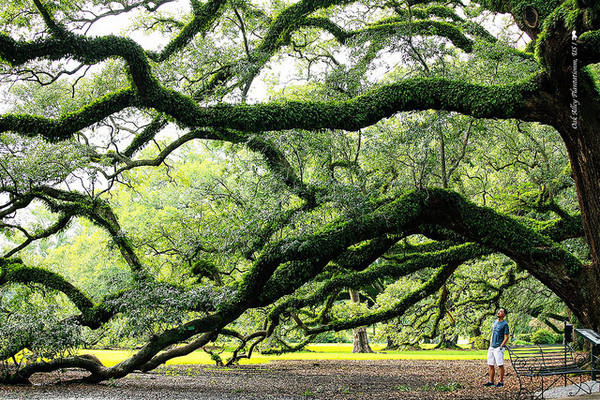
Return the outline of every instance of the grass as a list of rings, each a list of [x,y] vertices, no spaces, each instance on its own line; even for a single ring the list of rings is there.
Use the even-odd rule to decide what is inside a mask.
[[[254,353],[250,360],[245,359],[241,360],[241,364],[262,364],[277,360],[398,360],[471,360],[475,359],[480,360],[486,359],[487,351],[483,350],[428,350],[390,351],[380,352],[384,346],[375,344],[371,346],[376,353],[364,354],[358,354],[352,353],[352,343],[346,344],[312,344],[307,347],[307,351],[285,354],[276,356]],[[135,352],[123,350],[86,350],[82,353],[94,354],[107,366],[112,366],[131,356]],[[188,355],[170,360],[166,365],[210,365],[214,364],[209,355],[202,350],[198,350]],[[226,352],[220,356],[225,360],[230,355]]]

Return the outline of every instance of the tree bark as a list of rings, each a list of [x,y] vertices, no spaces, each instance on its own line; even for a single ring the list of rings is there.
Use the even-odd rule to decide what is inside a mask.
[[[548,80],[546,84],[546,97],[552,97],[553,117],[551,123],[560,134],[565,144],[570,160],[572,176],[576,186],[584,232],[589,249],[590,261],[581,272],[574,277],[579,286],[575,289],[578,295],[561,294],[556,288],[560,282],[551,283],[541,280],[562,298],[584,326],[594,329],[600,329],[600,136],[598,130],[600,126],[600,96],[592,78],[586,70],[581,70],[578,60],[577,46],[572,31],[564,27],[555,29],[548,38],[542,54],[546,63],[550,67]]]
[[[374,353],[370,346],[368,337],[367,328],[363,326],[364,327],[355,328],[353,331],[353,348],[352,353]],[[350,299],[357,304],[360,303],[360,296],[357,290],[350,289],[349,291]]]
[[[353,348],[352,353],[374,353],[370,346],[366,327],[360,327],[355,329],[354,328]]]

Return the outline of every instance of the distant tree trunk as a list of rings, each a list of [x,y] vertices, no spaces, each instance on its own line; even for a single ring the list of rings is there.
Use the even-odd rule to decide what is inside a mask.
[[[384,350],[398,350],[399,348],[399,347],[394,341],[391,337],[387,337],[387,344]]]
[[[459,337],[455,336],[449,338],[444,334],[440,335],[440,340],[436,348],[441,349],[459,349],[459,347],[457,343]]]
[[[352,353],[373,353],[373,350],[370,348],[367,331],[366,327],[360,327],[355,329],[354,328],[353,347]],[[349,291],[350,299],[356,303],[360,303],[359,291],[351,289]]]

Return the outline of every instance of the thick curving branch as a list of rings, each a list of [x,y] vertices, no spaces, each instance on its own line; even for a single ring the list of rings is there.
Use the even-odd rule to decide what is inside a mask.
[[[532,273],[542,277],[551,285],[563,285],[571,298],[578,294],[572,289],[584,276],[576,273],[581,264],[548,238],[508,217],[469,202],[459,195],[448,191],[433,189],[413,191],[367,214],[349,221],[340,221],[315,234],[273,243],[264,250],[241,280],[235,293],[212,314],[188,322],[159,334],[131,358],[115,366],[100,370],[89,377],[87,381],[96,381],[123,376],[145,364],[154,365],[157,355],[167,347],[204,333],[219,332],[249,308],[272,303],[286,293],[292,293],[321,272],[332,261],[374,259],[398,238],[418,231],[422,223],[437,225],[456,232],[468,240],[479,243],[467,243],[430,251],[426,254],[419,254],[409,248],[403,253],[395,247],[396,256],[356,272],[336,275],[326,280],[311,296],[298,298],[292,297],[277,307],[270,316],[274,322],[278,314],[292,308],[298,308],[327,301],[328,295],[342,287],[359,287],[378,278],[402,276],[434,266],[440,268],[424,285],[404,297],[392,307],[347,321],[334,321],[312,328],[311,334],[333,329],[346,329],[385,320],[400,315],[416,302],[436,292],[463,261],[491,252],[501,252],[518,261]],[[341,257],[349,248],[369,241],[373,244],[364,248],[364,257],[351,256]]]
[[[147,126],[138,134],[136,136],[127,148],[123,151],[122,155],[129,158],[139,151],[147,144],[156,137],[156,136],[167,124],[166,120],[163,115],[159,115],[152,120],[148,126]]]
[[[326,103],[306,102],[289,102],[278,104],[240,105],[220,105],[206,108],[184,107],[167,108],[168,103],[172,105],[175,98],[164,105],[158,103],[154,106],[161,111],[169,113],[180,122],[189,126],[208,126],[255,132],[292,129],[316,130],[321,129],[341,129],[353,131],[369,126],[402,111],[437,109],[452,111],[481,118],[517,118],[529,121],[538,121],[544,114],[541,107],[546,101],[538,95],[537,77],[532,77],[528,81],[501,86],[487,86],[454,81],[441,78],[410,79],[394,84],[383,86],[368,93],[347,101]]]
[[[290,190],[305,201],[308,207],[313,207],[317,204],[316,195],[317,190],[311,187],[305,183],[298,177],[293,168],[283,153],[274,145],[268,141],[257,136],[253,135],[248,138],[246,145],[252,150],[262,154],[266,160],[267,164],[276,177],[280,179]]]
[[[52,60],[70,57],[87,64],[94,64],[112,57],[119,57],[125,60],[133,87],[110,94],[78,111],[56,120],[30,116],[6,115],[0,118],[0,132],[11,131],[25,135],[41,135],[49,139],[58,140],[66,138],[114,113],[129,107],[151,108],[172,117],[181,124],[191,128],[213,127],[255,132],[296,128],[305,129],[337,129],[356,130],[403,111],[442,109],[485,118],[518,118],[530,121],[540,121],[541,110],[549,109],[538,94],[538,77],[532,77],[529,81],[501,86],[485,86],[440,79],[413,79],[382,87],[360,97],[342,103],[302,103],[268,104],[252,106],[220,106],[201,108],[189,97],[161,86],[152,72],[148,56],[138,44],[129,39],[112,36],[89,38],[68,33],[32,42],[18,42],[4,34],[0,35],[0,58],[15,67],[28,61],[42,58]],[[285,37],[300,27],[307,16],[319,8],[340,3],[332,0],[302,1],[283,11],[271,25],[263,41],[252,53],[248,61],[252,76],[285,42]],[[468,50],[472,43],[453,24],[437,21],[414,21],[403,25],[391,24],[375,25],[366,29],[372,33],[396,34],[399,28],[449,37],[459,46]],[[220,82],[229,79],[236,68],[229,68],[222,76],[213,78]],[[311,19],[315,23],[323,20]]]
[[[346,44],[353,39],[365,41],[375,39],[383,39],[400,35],[423,36],[433,36],[446,38],[452,42],[456,47],[461,49],[466,52],[471,52],[473,49],[473,41],[466,36],[460,28],[450,23],[430,20],[402,21],[399,22],[387,21],[383,23],[371,25],[364,29],[352,31],[345,30],[328,19],[314,17],[312,18],[307,18],[299,24],[303,26],[319,28],[327,31],[333,35],[339,43]]]
[[[62,369],[71,368],[81,368],[93,374],[99,374],[107,368],[93,355],[81,355],[68,358],[59,358],[47,361],[42,361],[28,364],[10,376],[6,383],[13,384],[30,384],[29,379],[34,373],[47,372],[51,372]]]
[[[59,141],[71,138],[79,131],[88,127],[102,120],[107,117],[135,104],[135,96],[133,91],[129,89],[124,89],[101,98],[94,102],[75,112],[56,119],[45,118],[40,116],[27,115],[7,114],[0,116],[0,132],[13,132],[28,137],[40,136],[51,142]]]
[[[511,218],[497,213],[492,210],[474,205],[455,193],[436,189],[410,192],[393,202],[382,207],[356,221],[347,221],[320,233],[302,240],[284,241],[274,245],[261,256],[247,275],[239,293],[240,297],[255,298],[254,306],[260,306],[291,292],[319,273],[329,261],[338,259],[350,246],[387,235],[402,234],[418,231],[418,225],[424,223],[440,226],[460,234],[467,240],[485,246],[486,250],[477,254],[467,254],[465,260],[493,252],[502,253],[510,257],[537,277],[550,285],[557,287],[557,293],[567,298],[578,284],[583,266],[576,258],[547,237],[542,235]],[[346,287],[361,287],[360,282],[345,281]],[[363,276],[362,281],[370,281],[380,276]],[[353,274],[343,278],[348,280]]]
[[[95,329],[108,320],[114,313],[104,306],[99,306],[93,303],[86,295],[60,275],[45,269],[37,267],[25,266],[20,259],[0,259],[0,260],[0,286],[11,283],[30,284],[39,284],[46,288],[58,291],[66,295],[69,300],[74,304],[81,313],[77,320],[83,325]]]
[[[224,6],[227,2],[224,0],[211,0],[203,4],[196,0],[191,0],[194,18],[182,30],[160,53],[149,53],[149,58],[156,62],[161,62],[166,60],[189,44],[197,34],[204,33],[208,31],[216,20],[222,13]]]
[[[123,232],[116,216],[108,203],[98,198],[92,198],[76,192],[65,191],[49,187],[40,187],[31,193],[47,204],[51,210],[62,213],[67,213],[74,216],[82,216],[87,218],[107,231],[111,236],[114,242],[118,247],[122,256],[130,267],[137,279],[151,280],[135,251],[133,245]]]

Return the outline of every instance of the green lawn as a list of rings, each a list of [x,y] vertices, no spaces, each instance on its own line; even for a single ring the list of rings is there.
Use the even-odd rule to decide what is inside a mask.
[[[241,364],[256,364],[267,363],[273,360],[391,360],[398,359],[449,360],[486,359],[487,350],[432,350],[394,351],[378,352],[385,346],[375,344],[371,346],[377,353],[371,354],[351,354],[352,344],[312,344],[307,347],[307,351],[285,354],[277,356],[265,355],[255,352],[250,360],[241,360]],[[106,366],[112,366],[130,356],[134,352],[121,350],[86,350],[82,352],[96,355]],[[189,365],[194,364],[214,364],[209,355],[202,350],[198,350],[186,356],[172,359],[167,364]],[[222,353],[221,357],[226,360],[229,353]]]

